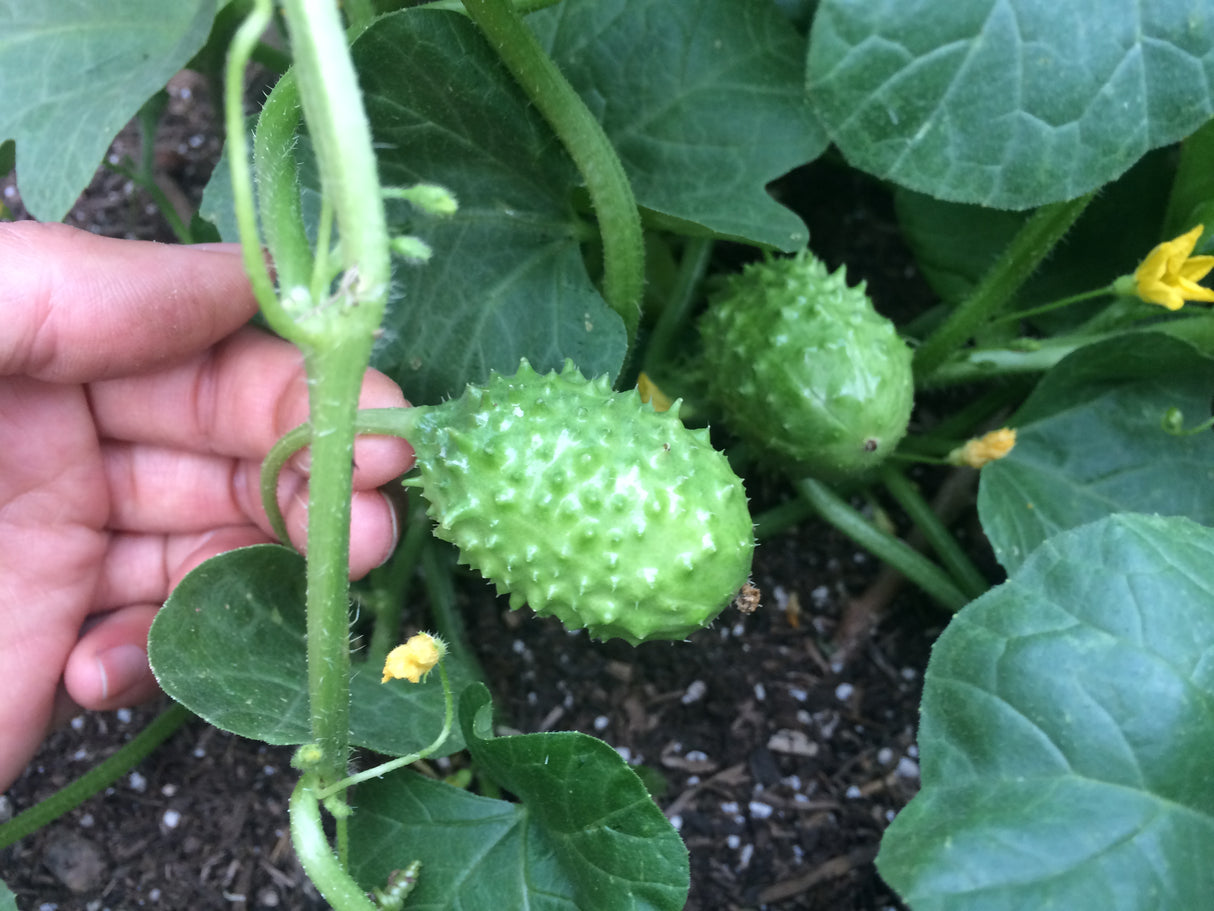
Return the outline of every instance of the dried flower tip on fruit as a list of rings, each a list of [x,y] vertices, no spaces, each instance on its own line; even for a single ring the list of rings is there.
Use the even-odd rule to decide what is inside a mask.
[[[656,412],[665,412],[669,410],[673,401],[655,384],[645,372],[641,372],[638,377],[637,389],[643,402],[651,404]]]
[[[954,465],[980,468],[989,462],[1003,458],[1012,450],[1016,441],[1016,430],[1009,428],[1002,428],[968,441],[962,446],[951,451],[948,456],[948,462]]]
[[[1198,284],[1214,267],[1214,256],[1191,256],[1205,227],[1200,224],[1185,234],[1157,246],[1148,254],[1133,274],[1134,292],[1144,301],[1162,306],[1171,311],[1180,310],[1186,301],[1214,302],[1214,290]]]
[[[443,641],[426,633],[419,633],[410,638],[407,642],[394,648],[388,655],[385,662],[381,683],[394,679],[406,679],[414,683],[420,682],[445,656],[447,648]]]

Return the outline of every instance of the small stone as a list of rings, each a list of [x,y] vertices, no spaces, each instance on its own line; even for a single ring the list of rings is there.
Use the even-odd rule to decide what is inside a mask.
[[[102,848],[91,840],[69,832],[54,837],[48,844],[42,858],[42,863],[55,878],[73,893],[80,894],[94,893],[101,887],[106,869],[106,860]]]

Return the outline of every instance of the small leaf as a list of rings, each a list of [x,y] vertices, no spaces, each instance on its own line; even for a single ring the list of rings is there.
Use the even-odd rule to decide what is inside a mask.
[[[1207,772],[1214,745],[1214,578],[1214,532],[1185,519],[1118,514],[1050,538],[1003,584],[960,611],[934,646],[925,678],[919,738],[922,790],[889,826],[877,862],[881,874],[916,911],[980,911],[1013,908],[1116,908],[1128,911],[1206,907],[1214,889],[1214,780]]]
[[[165,692],[210,723],[232,733],[276,744],[298,744],[312,740],[308,708],[304,560],[296,551],[277,545],[257,545],[222,554],[203,563],[182,580],[156,617],[149,634],[149,661]],[[381,668],[354,662],[351,677],[351,743],[389,755],[405,755],[430,743],[443,726],[444,703],[438,674],[423,684],[380,683]],[[456,693],[473,678],[451,655],[446,664]],[[437,755],[445,755],[462,748],[462,737],[453,733]]]
[[[1009,424],[1017,429],[1017,444],[1008,456],[982,469],[978,506],[982,524],[1000,562],[1010,571],[1020,565],[1036,546],[1056,532],[1122,511],[1188,516],[1205,524],[1214,524],[1214,433],[1180,436],[1167,433],[1160,423],[1170,408],[1179,408],[1191,427],[1210,414],[1210,391],[1214,386],[1214,363],[1188,344],[1159,332],[1143,332],[1084,347],[1063,360],[1047,374]]]
[[[205,42],[215,13],[215,0],[182,0],[166,4],[160,0],[126,0],[112,5],[78,0],[38,4],[9,0],[0,3],[0,85],[4,85],[4,104],[0,106],[0,139],[16,139],[20,192],[26,209],[42,220],[60,221],[89,183],[114,136],[138,112],[143,103],[185,65]]]
[[[0,880],[0,911],[18,911],[15,897],[4,882]]]
[[[1018,210],[1079,196],[1116,178],[1150,150],[1184,139],[1214,114],[1214,19],[1208,4],[1194,0],[1078,0],[1066,3],[1040,3],[1035,0],[974,0],[962,3],[823,0],[815,19],[808,58],[808,92],[833,139],[850,162],[878,176],[943,199]]]
[[[408,774],[367,783],[355,794],[359,809],[351,821],[351,850],[356,878],[368,889],[383,883],[391,871],[421,860],[420,883],[410,899],[421,909],[502,908],[609,909],[613,911],[678,910],[684,908],[689,880],[687,850],[630,768],[608,744],[580,733],[545,733],[492,738],[488,690],[476,684],[461,697],[460,713],[464,736],[477,767],[519,798],[520,805],[479,797]]]

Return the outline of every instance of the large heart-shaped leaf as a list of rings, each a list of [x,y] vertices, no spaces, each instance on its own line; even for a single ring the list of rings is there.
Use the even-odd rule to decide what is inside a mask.
[[[423,909],[533,908],[566,911],[595,908],[629,911],[683,909],[689,882],[687,851],[632,769],[606,743],[579,733],[544,733],[492,738],[488,691],[475,684],[461,698],[461,721],[465,738],[476,765],[522,801],[516,804],[476,796],[407,772],[361,785],[354,798],[358,808],[350,824],[352,871],[364,888],[383,887],[390,873],[420,859],[420,879],[408,906]]]
[[[805,41],[771,3],[719,0],[564,0],[527,18],[537,36],[603,126],[622,160],[640,205],[719,234],[791,252],[804,246],[809,237],[801,219],[772,199],[764,185],[816,157],[827,147],[827,138],[803,92]]]
[[[42,220],[56,221],[64,217],[92,177],[113,138],[151,95],[160,89],[205,43],[215,12],[216,0],[125,0],[121,3],[97,3],[86,0],[59,0],[49,3],[0,0],[0,79],[5,101],[0,106],[0,139],[15,139],[20,190],[25,207]]]
[[[1214,892],[1214,778],[1208,773],[1214,739],[1214,531],[1184,519],[1121,514],[1060,534],[1043,544],[1009,580],[960,611],[934,646],[925,678],[919,737],[922,790],[894,821],[883,839],[878,869],[916,911],[991,911],[1010,908],[1121,909],[1129,911],[1207,907]]]
[[[164,691],[213,725],[237,734],[275,744],[302,744],[312,738],[308,711],[304,559],[293,550],[277,545],[257,545],[215,556],[187,574],[158,613],[149,634],[149,661]],[[406,755],[431,743],[443,725],[444,703],[439,675],[431,675],[425,683],[380,682],[381,669],[355,661],[351,676],[351,743],[389,755]],[[462,689],[473,677],[453,655],[445,659],[455,691]],[[448,739],[437,755],[445,755],[463,747],[458,732]]]
[[[1214,114],[1214,11],[1207,0],[1074,0],[1064,3],[1041,3],[1036,0],[914,0],[823,0],[815,19],[808,58],[808,92],[831,135],[849,161],[868,172],[940,198],[1015,210],[1075,197],[1116,178],[1149,150],[1183,139]]]
[[[1183,515],[1214,526],[1214,434],[1172,435],[1160,426],[1166,410],[1174,407],[1182,410],[1189,425],[1199,424],[1210,412],[1210,398],[1214,383],[1214,362],[1186,343],[1159,332],[1144,332],[1085,347],[1066,358],[1045,376],[1010,424],[1017,428],[1017,442],[1010,455],[983,468],[977,505],[983,526],[1000,562],[1010,571],[1021,564],[1037,545],[1055,533],[1119,511]]]

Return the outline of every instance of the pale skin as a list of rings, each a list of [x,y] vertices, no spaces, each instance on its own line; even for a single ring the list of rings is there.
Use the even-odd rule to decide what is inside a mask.
[[[146,658],[147,630],[156,611],[179,580],[199,562],[229,549],[273,540],[258,494],[259,463],[278,436],[307,419],[307,392],[301,357],[295,347],[245,325],[256,309],[236,248],[224,246],[184,247],[102,238],[58,224],[0,223],[0,677],[0,792],[21,773],[52,726],[82,709],[106,710],[145,701],[158,691]],[[361,438],[356,445],[350,559],[352,577],[359,577],[387,559],[396,543],[397,521],[390,501],[377,489],[410,467],[412,450],[400,439]],[[280,499],[294,543],[302,546],[306,533],[306,455],[280,478]],[[406,405],[398,386],[372,370],[365,379],[359,404],[377,408]]]

